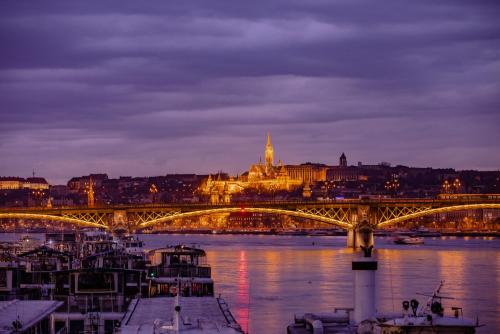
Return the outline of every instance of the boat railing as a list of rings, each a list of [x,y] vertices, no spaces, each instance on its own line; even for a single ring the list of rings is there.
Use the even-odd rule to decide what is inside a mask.
[[[67,328],[65,325],[64,327],[63,327],[56,332],[54,333],[57,334],[66,334],[68,333]]]
[[[29,272],[52,272],[58,270],[58,268],[57,263],[45,263],[31,262],[31,263],[29,267]]]
[[[198,266],[194,267],[160,267],[152,268],[151,271],[155,277],[188,277],[207,278],[211,278],[211,267],[207,266]]]
[[[75,313],[100,312],[116,312],[120,313],[126,311],[129,301],[127,297],[116,295],[99,295],[101,296],[93,295],[73,296],[55,295],[54,300],[61,301],[64,303],[59,307],[58,312]]]

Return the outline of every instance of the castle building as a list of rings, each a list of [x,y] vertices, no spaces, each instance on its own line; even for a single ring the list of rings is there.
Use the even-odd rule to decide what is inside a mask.
[[[271,137],[269,132],[267,135],[267,141],[264,154],[265,158],[265,164],[261,160],[256,164],[252,164],[247,172],[240,176],[222,179],[220,173],[214,181],[211,174],[199,189],[201,193],[210,197],[210,202],[214,204],[225,203],[230,203],[231,195],[240,193],[247,189],[252,189],[264,192],[270,192],[278,190],[285,190],[289,191],[301,186],[304,182],[304,178],[298,178],[292,179],[289,174],[285,165],[279,160],[278,165],[274,165],[274,148],[271,142]]]
[[[22,189],[35,190],[48,190],[49,186],[48,182],[44,178],[34,177],[26,178],[26,179],[18,177],[0,177],[0,190],[18,190]]]
[[[298,180],[304,183],[312,183],[324,181],[326,180],[327,170],[328,170],[328,166],[321,164],[306,163],[299,165],[285,165],[287,173],[292,180]]]
[[[298,165],[284,165],[280,159],[277,165],[274,164],[274,148],[271,142],[271,135],[268,133],[264,152],[265,162],[261,160],[257,163],[250,166],[248,172],[236,177],[231,177],[219,173],[216,177],[209,176],[198,189],[200,193],[209,197],[211,203],[215,204],[230,203],[232,195],[242,193],[246,190],[256,190],[259,194],[269,193],[280,190],[288,191],[292,191],[299,188],[303,188],[303,197],[307,198],[311,197],[313,184],[326,181],[341,182],[357,181],[362,179],[358,167],[352,166],[348,166],[345,153],[340,154],[338,166],[330,166],[310,162]]]
[[[339,159],[339,165],[330,167],[326,172],[326,180],[331,181],[338,182],[342,182],[357,181],[360,179],[359,168],[354,166],[347,166],[347,159],[345,153],[342,153]]]

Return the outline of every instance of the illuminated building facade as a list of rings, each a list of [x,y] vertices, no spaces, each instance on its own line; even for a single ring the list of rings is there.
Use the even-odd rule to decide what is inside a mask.
[[[210,197],[210,202],[214,204],[221,203],[230,203],[232,194],[237,194],[249,189],[255,190],[261,192],[269,192],[282,190],[289,191],[300,187],[304,182],[304,178],[291,178],[285,165],[279,160],[278,165],[274,165],[274,148],[271,142],[270,134],[268,132],[265,150],[265,164],[260,159],[259,163],[251,165],[248,171],[240,176],[223,178],[219,173],[216,178],[209,175],[205,182],[203,182],[199,189],[201,193]]]
[[[49,189],[49,185],[47,181],[43,178],[36,177],[26,178],[26,179],[18,177],[0,177],[0,190],[17,190],[21,189],[36,190],[45,190]]]
[[[306,163],[299,165],[287,165],[285,166],[287,173],[292,180],[299,180],[303,183],[312,183],[324,181],[326,180],[328,166],[321,164]]]
[[[360,169],[358,165],[358,167],[352,166],[348,166],[346,156],[343,152],[339,159],[339,166],[332,166],[327,169],[325,177],[327,181],[341,182],[350,182],[361,181],[367,179],[366,177],[360,174]]]

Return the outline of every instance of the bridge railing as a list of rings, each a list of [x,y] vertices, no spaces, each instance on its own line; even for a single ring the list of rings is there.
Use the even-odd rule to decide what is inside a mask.
[[[113,210],[140,209],[157,209],[187,207],[197,208],[214,207],[239,207],[265,205],[287,205],[342,204],[366,204],[401,203],[405,204],[409,203],[422,204],[455,203],[500,202],[500,194],[453,194],[455,195],[439,196],[435,198],[375,198],[367,196],[366,198],[321,200],[323,201],[297,199],[285,200],[247,201],[233,201],[230,203],[223,203],[213,204],[205,202],[189,203],[163,203],[137,204],[95,205],[92,209],[85,205],[73,206],[55,206],[51,208],[38,206],[36,207],[0,207],[0,212],[11,211],[22,211],[33,210],[45,212],[51,212],[61,210],[75,210],[96,211],[109,210],[111,214]]]

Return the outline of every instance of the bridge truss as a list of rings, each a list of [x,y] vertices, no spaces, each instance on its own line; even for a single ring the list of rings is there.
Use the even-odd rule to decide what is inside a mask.
[[[464,203],[450,200],[446,201],[420,200],[409,199],[405,200],[348,200],[331,203],[315,202],[249,203],[245,205],[175,205],[153,206],[127,206],[96,208],[47,208],[0,209],[0,219],[19,219],[45,221],[54,221],[72,224],[79,226],[112,229],[121,227],[133,230],[141,229],[172,221],[208,215],[239,213],[260,213],[280,215],[286,215],[297,218],[314,220],[326,224],[347,229],[354,229],[361,223],[369,225],[373,228],[380,228],[389,227],[395,224],[429,215],[464,210],[491,209],[500,209],[500,199]]]

